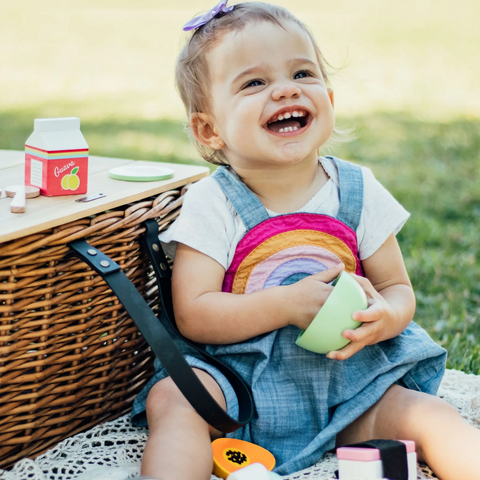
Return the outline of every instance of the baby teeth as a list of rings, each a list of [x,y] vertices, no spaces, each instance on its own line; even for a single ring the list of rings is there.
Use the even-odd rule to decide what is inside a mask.
[[[295,111],[291,112],[285,112],[282,116],[281,114],[272,118],[268,123],[272,123],[276,121],[281,121],[284,119],[288,119],[292,117],[303,117],[308,114],[304,111]]]
[[[298,130],[298,127],[287,127],[279,129],[278,133],[290,132]]]

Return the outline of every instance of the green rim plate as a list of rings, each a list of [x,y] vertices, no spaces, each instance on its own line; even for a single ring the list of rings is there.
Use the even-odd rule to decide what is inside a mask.
[[[137,182],[142,182],[159,181],[169,179],[174,176],[174,169],[156,166],[134,165],[124,165],[126,166],[117,167],[110,169],[108,173],[110,178],[117,180]]]

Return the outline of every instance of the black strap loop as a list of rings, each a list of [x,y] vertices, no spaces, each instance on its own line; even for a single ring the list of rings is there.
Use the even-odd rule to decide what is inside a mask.
[[[406,445],[402,442],[393,440],[376,439],[365,442],[358,443],[350,445],[345,445],[345,447],[368,448],[373,448],[379,450],[383,468],[383,477],[392,480],[408,480],[408,465]]]
[[[211,364],[220,370],[227,378],[236,392],[239,404],[239,420],[233,419],[218,404],[201,382],[183,356],[168,333],[152,311],[142,296],[117,264],[106,255],[83,240],[78,240],[68,244],[74,253],[100,275],[101,275],[120,301],[169,375],[192,406],[209,425],[225,433],[234,431],[248,423],[253,415],[253,404],[249,389],[240,377],[231,369],[210,355],[200,346],[185,339],[175,327],[171,294],[171,273],[158,238],[158,224],[151,219],[146,225],[146,232],[144,240],[157,276],[161,298],[167,316],[181,338],[193,347]]]

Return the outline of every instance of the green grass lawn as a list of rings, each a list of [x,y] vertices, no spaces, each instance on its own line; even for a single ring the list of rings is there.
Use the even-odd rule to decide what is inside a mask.
[[[277,0],[310,25],[331,64],[342,68],[333,76],[337,110],[341,123],[358,130],[359,138],[334,150],[335,155],[367,165],[413,215],[398,236],[417,297],[416,321],[449,351],[448,366],[480,375],[480,322],[480,270],[477,265],[480,255],[480,63],[478,59],[480,3],[475,0],[408,0],[396,2],[346,0],[319,3],[307,0]],[[200,10],[209,8],[215,1],[179,0],[173,4],[164,0],[86,0],[74,3],[57,0],[0,2],[0,149],[21,149],[33,128],[33,120],[38,117],[79,116],[91,154],[148,160],[204,164],[188,141],[182,125],[183,110],[173,87],[173,66],[180,42],[180,26]]]
[[[417,299],[416,321],[427,330],[434,339],[449,351],[448,366],[480,375],[480,323],[480,271],[478,264],[480,257],[479,235],[480,231],[480,120],[458,120],[447,123],[422,122],[405,115],[374,114],[350,120],[360,128],[361,136],[356,142],[343,146],[340,153],[345,157],[369,165],[377,176],[413,215],[398,236]]]

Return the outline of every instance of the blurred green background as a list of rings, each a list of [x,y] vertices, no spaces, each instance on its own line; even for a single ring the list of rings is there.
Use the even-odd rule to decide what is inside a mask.
[[[359,139],[335,149],[335,155],[367,165],[413,215],[398,236],[417,297],[417,322],[427,329],[434,339],[449,350],[448,366],[479,374],[480,306],[480,271],[478,267],[480,224],[480,67],[478,52],[480,41],[480,3],[476,0],[405,0],[396,3],[377,0],[339,0],[335,1],[279,0],[285,6],[310,26],[332,67],[338,123],[356,129]],[[174,61],[182,41],[181,26],[195,14],[212,7],[215,1],[181,0],[170,2],[163,0],[40,0],[0,0],[0,149],[22,150],[36,117],[79,116],[92,155],[203,164],[182,130],[186,117],[173,85]]]

